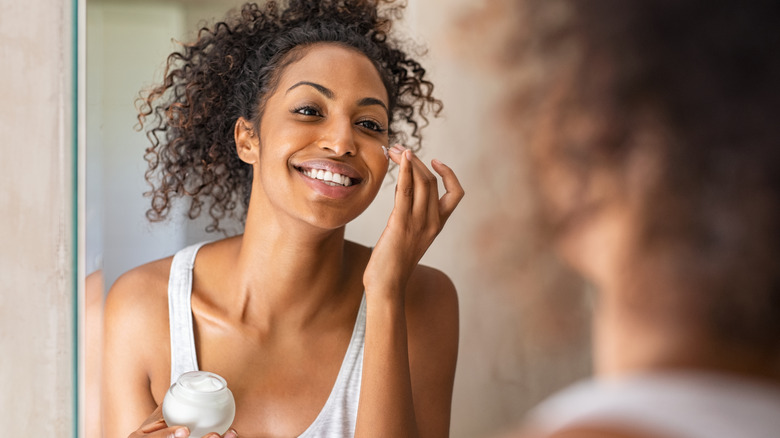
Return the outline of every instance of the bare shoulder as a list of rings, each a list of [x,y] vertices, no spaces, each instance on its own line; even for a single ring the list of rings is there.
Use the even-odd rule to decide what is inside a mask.
[[[405,303],[408,334],[409,362],[415,411],[421,436],[448,436],[448,431],[459,342],[459,322],[458,299],[455,287],[449,277],[439,270],[424,266],[418,266],[410,279],[407,289]]]
[[[137,267],[120,276],[111,287],[106,298],[104,317],[102,384],[101,398],[104,433],[108,436],[125,436],[137,427],[161,401],[160,388],[168,388],[170,377],[170,357],[167,294],[167,286],[172,256]]]
[[[134,350],[136,359],[145,359],[148,354],[154,354],[150,347],[156,345],[167,347],[167,343],[163,342],[155,343],[158,337],[168,337],[168,326],[167,286],[172,256],[137,267],[120,276],[112,286],[106,298],[104,320],[106,343],[119,350],[130,352]],[[114,351],[119,356],[121,351]]]
[[[124,314],[139,311],[145,312],[151,310],[150,305],[163,301],[167,302],[167,288],[172,257],[151,262],[133,269],[120,276],[110,288],[106,301],[106,312],[120,310]],[[167,304],[163,310],[167,311]]]
[[[422,265],[418,265],[409,281],[406,294],[407,313],[410,317],[419,314],[423,314],[428,318],[434,317],[446,319],[458,317],[458,299],[455,286],[449,277],[438,269]]]
[[[439,356],[423,358],[435,362],[452,363],[453,369],[456,358],[459,334],[459,317],[458,298],[455,286],[447,275],[435,268],[419,265],[411,277],[407,286],[405,303],[411,355]]]
[[[453,374],[457,355],[459,335],[459,320],[458,297],[454,284],[447,275],[436,269],[421,265],[416,268],[407,287],[405,305],[409,338],[410,360],[418,366],[433,367],[433,373],[451,369]]]

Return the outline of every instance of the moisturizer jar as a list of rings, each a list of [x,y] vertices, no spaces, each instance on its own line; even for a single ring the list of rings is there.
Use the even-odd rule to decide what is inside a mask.
[[[235,405],[234,398],[224,378],[214,373],[203,371],[193,371],[182,374],[179,378],[169,389],[164,398],[162,408],[163,418],[168,426],[187,426],[190,431],[190,436],[197,438],[212,432],[223,434],[228,430],[232,423],[235,415]]]

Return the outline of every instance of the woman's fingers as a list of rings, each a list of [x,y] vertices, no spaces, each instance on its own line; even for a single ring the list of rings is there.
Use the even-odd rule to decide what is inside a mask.
[[[396,186],[394,214],[398,214],[402,218],[407,218],[412,212],[414,197],[414,179],[413,175],[412,164],[408,158],[406,152],[399,152],[400,147],[396,145],[393,148],[394,153],[390,153],[395,162],[396,158],[399,165],[398,181]]]
[[[152,413],[143,423],[139,430],[144,433],[150,433],[167,427],[162,414],[162,405],[158,405],[156,409]]]
[[[412,211],[413,217],[420,221],[427,223],[431,215],[431,206],[436,207],[436,202],[438,199],[438,186],[436,177],[430,172],[422,161],[410,151],[405,152],[407,158],[412,165],[412,172],[414,188],[414,197],[412,207]],[[435,201],[431,205],[431,200]]]
[[[399,181],[396,190],[404,195],[404,215],[410,214],[427,222],[432,218],[436,218],[436,225],[439,229],[452,213],[464,195],[464,192],[453,170],[436,159],[431,164],[434,169],[442,178],[446,193],[440,200],[438,193],[438,181],[436,177],[420,159],[409,150],[397,145],[390,150],[390,156],[393,161],[400,164],[405,160],[411,165],[399,170]],[[397,192],[396,197],[397,206],[399,201]]]
[[[425,163],[409,150],[410,159],[413,165],[415,189],[414,216],[422,220],[427,222],[432,218],[438,219],[438,179],[428,168]]]
[[[463,197],[465,193],[453,170],[439,161],[434,159],[432,165],[435,171],[441,176],[445,190],[445,194],[438,201],[440,218],[442,224],[447,220]]]
[[[402,157],[402,155],[405,149],[399,145],[397,144],[389,149],[388,150],[390,160],[399,165],[400,165]]]
[[[141,436],[153,438],[153,437],[162,438],[184,438],[189,437],[189,431],[187,427],[181,426],[174,426],[168,427],[163,418],[162,411],[162,406],[160,405],[155,410],[144,422],[137,432],[130,436],[132,437]]]
[[[391,150],[391,159],[399,165],[404,158],[411,163],[411,175],[410,184],[403,185],[407,193],[412,195],[410,211],[417,217],[422,216],[424,219],[430,211],[431,207],[437,207],[438,203],[438,186],[436,177],[418,157],[410,150],[406,149],[399,145],[395,145]],[[400,170],[398,187],[401,187],[400,180]],[[413,187],[411,191],[408,191],[409,187]]]
[[[129,438],[137,437],[160,438],[186,438],[190,436],[188,428],[184,426],[174,426],[168,427],[164,421],[162,419],[146,424],[145,424]]]
[[[186,438],[190,436],[189,429],[185,426],[168,426],[165,422],[162,413],[162,405],[159,405],[151,415],[147,418],[139,429],[128,438],[142,437],[149,438]],[[232,428],[226,432],[222,438],[238,438],[237,432]],[[209,433],[205,438],[220,438],[220,435],[216,433]]]

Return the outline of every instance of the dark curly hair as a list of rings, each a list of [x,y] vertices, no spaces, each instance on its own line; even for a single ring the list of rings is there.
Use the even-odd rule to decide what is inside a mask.
[[[511,112],[527,138],[546,138],[534,151],[538,173],[555,169],[558,176],[565,174],[571,188],[553,220],[555,235],[615,199],[637,207],[641,223],[636,256],[646,262],[663,259],[670,273],[686,287],[662,292],[653,288],[654,278],[641,278],[645,284],[637,287],[639,312],[647,312],[657,302],[670,299],[680,307],[679,318],[698,313],[711,334],[739,345],[780,347],[780,123],[775,119],[780,103],[780,32],[776,29],[780,14],[780,3],[775,1],[641,0],[508,0],[514,9],[511,40],[502,59],[520,72]],[[651,174],[636,174],[638,162],[652,163]],[[606,180],[614,192],[591,196],[602,187]]]
[[[266,99],[273,93],[283,69],[303,56],[303,51],[297,49],[321,42],[332,42],[356,49],[368,57],[376,67],[388,92],[391,121],[389,131],[391,141],[407,143],[414,151],[420,148],[422,128],[427,125],[429,115],[438,115],[442,108],[441,101],[432,97],[433,85],[426,77],[426,70],[389,37],[393,18],[398,18],[404,5],[395,5],[392,0],[293,0],[283,7],[273,0],[260,7],[254,3],[246,3],[238,13],[214,24],[200,28],[197,39],[168,56],[163,83],[142,94],[139,100],[139,129],[146,129],[151,145],[144,154],[148,164],[146,179],[153,189],[145,194],[151,198],[151,207],[146,213],[150,221],[165,220],[176,197],[190,197],[189,219],[199,217],[205,205],[212,220],[206,231],[222,231],[220,221],[226,218],[244,219],[251,189],[251,166],[241,161],[237,155],[233,136],[235,123],[240,116],[259,124]]]

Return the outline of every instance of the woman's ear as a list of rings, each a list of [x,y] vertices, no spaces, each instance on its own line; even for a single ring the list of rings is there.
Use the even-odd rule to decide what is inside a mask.
[[[234,136],[238,157],[247,164],[253,164],[257,162],[259,157],[259,138],[251,122],[242,117],[239,117],[234,128]]]

